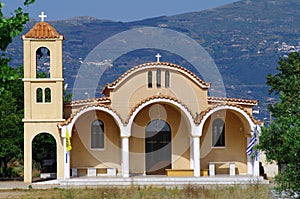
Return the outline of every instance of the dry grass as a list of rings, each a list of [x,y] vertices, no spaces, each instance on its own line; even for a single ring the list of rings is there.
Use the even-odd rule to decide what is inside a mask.
[[[237,199],[242,198],[244,199],[257,198],[261,199],[268,198],[268,185],[250,185],[218,186],[206,187],[194,186],[190,185],[180,189],[176,188],[170,189],[165,188],[145,187],[117,188],[84,188],[78,189],[74,188],[66,189],[62,189],[58,188],[41,190],[43,189],[14,190],[10,191],[5,191],[0,192],[0,198],[14,198],[37,199],[49,199],[53,198],[57,199],[97,199],[95,198],[104,199],[128,199],[126,198],[135,199],[184,199],[203,198],[207,199],[211,198],[218,199],[218,198],[223,199]]]

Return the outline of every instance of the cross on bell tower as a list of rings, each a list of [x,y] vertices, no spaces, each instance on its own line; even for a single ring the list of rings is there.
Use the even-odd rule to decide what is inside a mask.
[[[42,13],[37,17],[41,18],[42,23],[43,22],[47,16],[47,14],[46,16],[44,12],[40,12]]]

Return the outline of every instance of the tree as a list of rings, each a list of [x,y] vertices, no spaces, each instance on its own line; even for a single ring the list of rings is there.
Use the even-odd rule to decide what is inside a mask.
[[[2,11],[4,3],[0,2],[0,48],[1,52],[0,59],[0,138],[0,164],[4,169],[4,176],[7,176],[7,163],[13,158],[19,158],[23,153],[23,126],[22,122],[23,114],[23,85],[21,80],[22,76],[22,68],[14,68],[9,65],[10,60],[5,53],[7,46],[11,43],[13,38],[20,34],[24,29],[24,25],[29,21],[29,14],[24,12],[20,7],[15,10],[11,17],[4,17]],[[24,0],[24,6],[28,6],[34,2],[34,0]]]
[[[268,107],[274,118],[273,122],[267,127],[262,128],[262,133],[260,137],[260,142],[258,148],[262,150],[266,154],[267,160],[277,162],[279,166],[279,173],[276,177],[276,181],[278,184],[280,189],[300,193],[300,54],[296,52],[290,54],[286,57],[279,60],[277,69],[280,73],[273,75],[269,74],[267,77],[267,84],[271,87],[269,92],[278,95],[279,93],[279,102]]]

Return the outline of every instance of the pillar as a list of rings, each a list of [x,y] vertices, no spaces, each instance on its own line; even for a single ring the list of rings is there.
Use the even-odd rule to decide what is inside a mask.
[[[253,175],[253,159],[251,158],[252,157],[247,155],[247,167],[248,175]],[[247,137],[247,145],[250,141],[251,137]]]
[[[31,140],[25,133],[24,140],[24,182],[29,183],[33,182],[32,181],[32,145]]]
[[[194,152],[193,149],[194,151],[193,142],[193,137],[190,137],[190,169],[194,169]]]
[[[70,179],[70,152],[67,151],[66,142],[66,137],[63,137],[63,145],[64,161],[64,179]]]
[[[129,138],[127,137],[123,137],[121,138],[122,140],[122,173],[123,177],[129,177]]]
[[[193,137],[193,148],[194,164],[194,176],[196,177],[200,177],[200,137]]]

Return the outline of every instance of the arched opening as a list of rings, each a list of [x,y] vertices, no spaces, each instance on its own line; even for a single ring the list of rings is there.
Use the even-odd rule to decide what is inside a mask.
[[[159,119],[157,119],[152,121],[147,125],[146,130],[145,140],[146,162],[146,174],[149,175],[164,175],[165,173],[165,169],[170,169],[171,167],[171,129],[169,125],[166,121]]]
[[[50,50],[48,48],[44,47],[41,47],[37,49],[36,54],[36,77],[39,78],[50,78]]]
[[[152,88],[152,71],[148,71],[148,88]]]
[[[214,118],[212,129],[212,146],[217,147],[225,147],[225,124],[223,120],[219,118],[215,119]]]
[[[156,77],[156,82],[157,88],[161,88],[161,70],[159,69],[157,69],[156,74],[157,72]]]
[[[34,138],[32,142],[32,181],[44,180],[47,179],[52,179],[56,178],[57,170],[57,146],[55,138],[50,134],[48,133],[41,133],[34,137]]]
[[[42,88],[37,88],[36,93],[36,102],[38,103],[42,103],[43,101],[43,92]]]
[[[96,120],[94,120],[91,125],[91,148],[94,149],[103,149],[104,147],[104,122],[98,119]]]
[[[209,112],[203,126],[202,135],[200,139],[200,157],[201,159],[200,164],[202,169],[208,169],[210,163],[215,161],[215,175],[224,174],[229,175],[229,162],[235,162],[235,174],[246,175],[248,172],[246,149],[247,145],[247,136],[251,131],[250,122],[239,110],[234,107],[226,106],[223,107],[218,107],[214,109]]]
[[[46,88],[45,91],[45,102],[47,103],[51,103],[51,89],[50,88]]]
[[[167,69],[167,71],[165,71],[165,88],[169,88],[170,86],[170,73]]]

